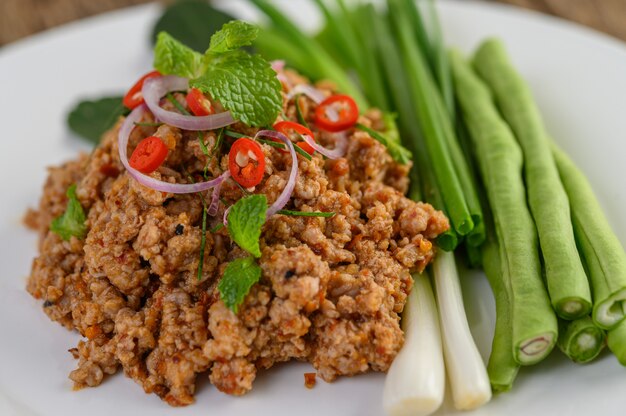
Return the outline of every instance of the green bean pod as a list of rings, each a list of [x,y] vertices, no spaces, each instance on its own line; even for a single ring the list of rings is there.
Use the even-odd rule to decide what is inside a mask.
[[[474,60],[474,65],[478,73],[489,86],[502,113],[515,135],[523,151],[525,177],[530,208],[536,225],[545,266],[547,287],[554,309],[564,319],[575,319],[589,314],[592,305],[589,284],[576,245],[570,214],[569,202],[550,151],[550,142],[537,107],[526,84],[512,65],[501,41],[492,39],[484,42],[477,51]]]
[[[569,157],[554,145],[552,151],[564,186],[567,193],[572,211],[572,219],[579,248],[586,265],[593,291],[594,303],[592,317],[595,323],[602,328],[610,329],[624,319],[626,306],[626,254],[623,249],[618,238],[612,230],[595,196],[592,188],[584,175],[569,158]]]
[[[595,325],[591,317],[588,316],[572,321],[559,320],[559,336],[557,344],[563,353],[573,361],[580,364],[589,362],[597,357],[605,346],[606,334],[604,330]]]
[[[484,270],[494,294],[496,307],[496,320],[491,352],[487,366],[487,370],[493,391],[497,393],[510,390],[519,370],[519,365],[515,360],[513,353],[512,326],[509,288],[507,288],[509,277],[504,275],[501,264],[500,249],[495,236],[489,231],[487,238],[482,247],[482,261]]]
[[[487,88],[460,54],[452,53],[451,58],[455,88],[465,121],[475,146],[480,170],[494,218],[496,232],[500,242],[502,271],[508,282],[510,293],[513,356],[519,364],[526,365],[537,363],[547,356],[555,345],[558,331],[557,320],[542,280],[537,232],[527,205],[522,172],[523,161],[520,148],[507,124],[502,120]]]
[[[624,320],[619,323],[612,329],[608,332],[607,339],[607,343],[608,347],[622,365],[626,367],[626,320]]]

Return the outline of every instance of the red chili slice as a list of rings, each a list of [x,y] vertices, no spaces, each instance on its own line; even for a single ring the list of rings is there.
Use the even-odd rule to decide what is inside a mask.
[[[129,163],[131,167],[145,174],[148,174],[154,171],[163,163],[166,158],[168,153],[168,149],[161,139],[155,136],[151,136],[144,139],[137,145],[130,158]]]
[[[215,112],[213,107],[210,102],[200,90],[196,88],[191,88],[186,97],[187,104],[194,115],[199,116],[205,116],[213,114]]]
[[[128,108],[132,110],[144,102],[141,90],[146,79],[161,76],[161,74],[157,71],[153,71],[146,74],[139,79],[129,90],[126,94],[123,99],[123,104]]]
[[[356,124],[359,114],[357,103],[350,96],[344,95],[333,95],[320,103],[315,112],[315,124],[321,129],[331,132],[338,132],[352,127]],[[329,113],[333,111],[336,112],[336,117]]]
[[[289,121],[282,121],[277,123],[273,126],[274,130],[284,134],[286,136],[293,142],[297,142],[296,145],[298,146],[308,153],[313,156],[314,150],[307,142],[300,140],[300,136],[293,137],[292,132],[294,131],[301,135],[307,135],[314,139],[315,141],[315,137],[312,131],[304,125]],[[287,151],[283,149],[276,149],[283,153],[287,153]]]
[[[249,138],[240,138],[233,143],[229,155],[229,170],[234,180],[242,186],[246,188],[251,188],[259,184],[263,178],[266,164],[265,160],[265,156],[261,147],[258,143]]]

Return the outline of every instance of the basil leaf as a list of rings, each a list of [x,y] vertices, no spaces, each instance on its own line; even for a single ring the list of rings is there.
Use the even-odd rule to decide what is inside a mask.
[[[232,206],[228,215],[228,229],[230,237],[237,245],[257,258],[261,256],[259,241],[262,227],[266,219],[266,212],[268,207],[266,195],[252,195],[241,199]]]
[[[186,46],[165,32],[160,32],[157,37],[154,55],[155,53],[153,67],[164,75],[175,75],[187,78],[195,78],[200,76],[206,71],[206,63],[203,55]]]
[[[153,43],[156,43],[158,33],[165,31],[173,37],[197,52],[204,52],[211,36],[217,31],[226,23],[235,18],[211,6],[207,1],[195,0],[188,0],[186,1],[178,1],[166,8],[163,14],[156,23],[152,35]]]
[[[227,265],[223,276],[218,284],[218,288],[221,298],[225,305],[236,314],[239,306],[243,301],[251,288],[261,278],[261,269],[253,257],[247,257],[234,260]]]
[[[67,122],[70,129],[79,136],[94,144],[98,144],[103,134],[113,127],[119,117],[128,113],[128,109],[122,104],[122,97],[107,97],[92,101],[86,100],[79,103],[74,107],[68,115]]]
[[[80,239],[84,238],[87,231],[87,228],[85,224],[86,218],[84,211],[76,195],[76,183],[68,188],[66,194],[68,198],[68,202],[65,213],[53,220],[50,226],[50,230],[58,235],[64,240],[70,240],[71,236],[74,236]]]
[[[250,126],[272,125],[282,108],[281,85],[269,63],[257,55],[250,55],[242,51],[237,51],[215,57],[210,63],[207,73],[201,77],[190,81],[190,86],[198,88],[220,102],[226,109],[230,110],[234,118]]]
[[[218,54],[235,51],[244,46],[251,45],[258,35],[259,28],[256,26],[243,21],[236,20],[226,24],[217,32],[211,37],[210,46],[206,53]]]

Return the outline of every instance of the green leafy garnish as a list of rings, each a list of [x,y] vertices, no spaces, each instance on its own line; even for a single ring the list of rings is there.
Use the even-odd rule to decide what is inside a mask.
[[[122,105],[122,97],[108,97],[92,101],[87,100],[81,102],[69,113],[67,121],[70,128],[73,132],[93,143],[98,144],[103,134],[113,126],[119,117],[128,113],[128,110]]]
[[[167,32],[183,43],[196,51],[201,52],[205,50],[208,39],[226,23],[235,18],[213,7],[205,0],[186,0],[184,1],[178,1],[167,7],[163,14],[156,23],[152,36],[153,42],[156,42],[157,35],[161,32]]]
[[[328,218],[333,216],[336,214],[333,212],[308,212],[302,211],[284,210],[280,210],[276,213],[278,214],[291,216],[314,217],[321,217]]]
[[[87,231],[87,228],[85,224],[86,218],[84,211],[76,195],[76,184],[69,187],[66,193],[68,200],[66,211],[60,216],[52,221],[50,228],[51,231],[59,235],[63,240],[68,241],[73,236],[83,239]]]
[[[241,47],[251,45],[258,35],[259,30],[258,27],[248,24],[242,21],[232,21],[223,25],[222,29],[218,31],[211,37],[209,51],[214,54],[230,52],[237,50]]]
[[[226,109],[230,110],[234,118],[250,126],[260,126],[272,124],[282,108],[281,85],[269,63],[258,55],[252,55],[238,48],[251,44],[258,34],[257,27],[241,21],[234,21],[224,25],[221,30],[211,36],[210,46],[203,55],[186,46],[165,32],[159,33],[155,50],[154,67],[163,74],[170,74],[190,78],[190,86],[201,90],[220,102]]]
[[[237,245],[257,258],[261,256],[259,241],[261,233],[261,229],[266,219],[266,212],[268,207],[266,195],[258,194],[260,195],[252,195],[241,199],[232,206],[228,215],[228,230],[231,238]]]
[[[241,304],[251,288],[261,278],[261,269],[253,257],[246,257],[237,259],[229,263],[226,268],[223,276],[218,285],[218,289],[220,293],[221,298],[225,305],[235,313],[237,313],[239,305]]]
[[[405,164],[409,163],[412,159],[412,155],[411,151],[402,146],[398,141],[391,139],[384,135],[360,123],[356,123],[356,128],[366,132],[373,138],[378,141],[386,147],[391,157],[397,162],[401,164]]]

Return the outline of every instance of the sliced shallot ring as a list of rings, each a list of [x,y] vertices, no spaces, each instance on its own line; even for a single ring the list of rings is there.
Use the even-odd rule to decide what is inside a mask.
[[[210,205],[208,208],[207,212],[209,216],[215,216],[217,213],[219,205],[219,199],[221,188],[225,180],[231,176],[230,171],[226,170],[219,178],[221,178],[221,182],[216,185],[213,189],[211,201]]]
[[[319,105],[326,98],[322,92],[308,84],[299,84],[292,88],[287,95],[287,99],[290,100],[299,94],[305,95],[313,101],[314,103]]]
[[[267,137],[279,140],[287,146],[292,159],[292,165],[288,180],[283,190],[276,200],[267,210],[266,217],[269,218],[284,207],[288,202],[292,194],[295,187],[298,170],[298,161],[296,152],[293,144],[289,138],[282,133],[271,130],[260,130],[255,136],[255,140],[260,137]]]
[[[347,148],[347,137],[345,132],[334,133],[333,136],[335,139],[335,148],[331,150],[324,147],[318,143],[312,138],[308,135],[301,135],[306,143],[308,144],[316,151],[330,159],[337,159],[342,157],[346,154]]]
[[[170,75],[147,79],[144,83],[142,90],[142,94],[146,104],[156,118],[165,123],[185,130],[196,131],[207,131],[227,126],[236,122],[229,111],[203,116],[192,116],[170,111],[163,109],[160,105],[161,98],[168,93],[175,91],[186,91],[189,87],[189,83],[188,79]]]
[[[128,160],[127,151],[128,144],[131,133],[135,127],[135,123],[140,122],[147,109],[143,103],[131,111],[122,124],[119,130],[118,137],[119,156],[122,163],[132,177],[143,185],[154,190],[169,193],[179,194],[194,193],[208,190],[218,185],[225,179],[220,176],[209,181],[191,184],[175,184],[159,180],[150,176],[146,175],[131,167]]]

